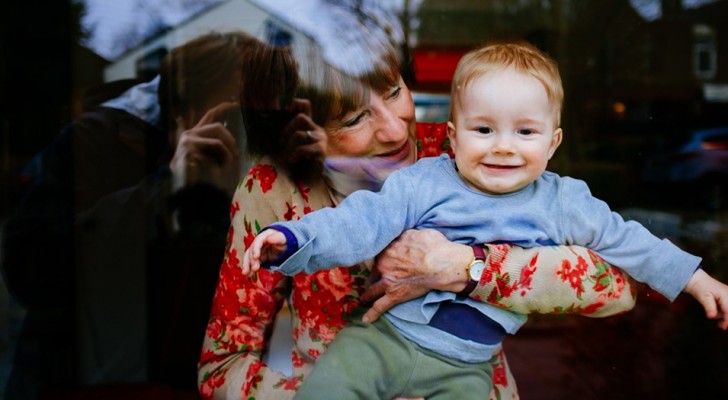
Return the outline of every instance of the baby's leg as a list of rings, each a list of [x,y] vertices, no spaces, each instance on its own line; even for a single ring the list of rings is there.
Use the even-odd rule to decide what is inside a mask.
[[[340,332],[324,354],[317,359],[312,371],[298,389],[295,399],[300,400],[320,399],[345,400],[374,399],[392,399],[401,394],[410,377],[417,353],[413,351],[413,347],[403,338],[382,318],[372,324],[354,323]],[[383,324],[387,329],[378,329]]]
[[[449,359],[425,349],[419,348],[420,353],[417,359],[410,384],[403,391],[413,397],[423,397],[428,400],[448,400],[452,399],[465,400],[484,400],[488,398],[493,386],[493,361],[480,363],[467,363]]]

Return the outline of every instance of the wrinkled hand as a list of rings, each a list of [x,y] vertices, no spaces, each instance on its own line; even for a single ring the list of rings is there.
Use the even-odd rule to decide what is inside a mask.
[[[223,190],[231,196],[236,188],[241,174],[241,155],[234,137],[225,127],[221,121],[228,112],[239,107],[238,102],[223,102],[207,111],[194,127],[180,133],[170,166],[174,179],[175,190],[197,183],[209,183]]]
[[[362,302],[375,301],[363,317],[364,322],[373,322],[393,306],[423,295],[433,289],[456,292],[462,290],[466,285],[465,268],[472,259],[472,250],[467,246],[450,242],[439,232],[429,229],[423,230],[408,230],[393,242],[377,257],[373,273],[374,277],[381,275],[379,280],[372,284],[362,296]]]
[[[684,290],[691,295],[704,307],[707,318],[712,319],[717,319],[719,328],[723,330],[728,330],[728,286],[713,278],[701,269],[698,269],[688,282]]]
[[[282,131],[280,136],[281,158],[285,163],[292,164],[302,160],[310,160],[320,158],[325,154],[327,147],[327,135],[323,128],[314,123],[311,117],[311,105],[309,100],[305,99],[294,98],[286,109],[297,113],[288,123]]]

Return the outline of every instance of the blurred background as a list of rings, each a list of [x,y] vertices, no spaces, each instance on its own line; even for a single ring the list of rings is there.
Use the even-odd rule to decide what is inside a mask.
[[[548,169],[588,181],[594,195],[605,200],[625,218],[638,220],[658,236],[666,237],[687,250],[704,257],[704,269],[723,281],[728,281],[728,23],[728,0],[379,0],[380,4],[400,17],[413,63],[413,89],[419,122],[447,120],[450,78],[459,58],[470,49],[494,38],[522,38],[534,43],[558,61],[566,92],[562,122],[564,141]],[[171,48],[210,30],[241,30],[291,45],[316,38],[315,32],[280,12],[275,0],[103,0],[56,1],[41,2],[4,2],[0,7],[2,38],[0,50],[0,225],[12,215],[25,184],[23,172],[33,156],[54,139],[58,132],[81,113],[90,90],[108,81],[132,78],[147,80],[156,75],[161,61]],[[698,304],[684,296],[671,304],[646,288],[641,288],[637,308],[627,315],[601,320],[571,317],[536,316],[505,345],[523,399],[728,399],[728,335],[705,319]],[[10,377],[16,337],[25,312],[0,281],[0,389]],[[141,385],[152,385],[155,398],[195,398],[194,383],[168,384],[148,376],[130,382],[115,394],[133,393]],[[78,392],[54,392],[55,398],[85,398]],[[97,392],[84,392],[88,398],[100,398]]]

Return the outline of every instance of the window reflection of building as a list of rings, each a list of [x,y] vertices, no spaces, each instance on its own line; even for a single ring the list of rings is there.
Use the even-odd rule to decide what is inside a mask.
[[[717,71],[717,62],[716,35],[715,31],[709,26],[701,24],[697,24],[693,26],[693,72],[696,78],[705,79],[711,79],[715,78]]]

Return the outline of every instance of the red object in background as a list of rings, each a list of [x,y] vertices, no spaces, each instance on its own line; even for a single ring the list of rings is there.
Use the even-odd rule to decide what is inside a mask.
[[[418,89],[427,89],[446,92],[449,92],[453,74],[460,59],[469,49],[450,49],[416,48],[413,52],[415,75]]]

